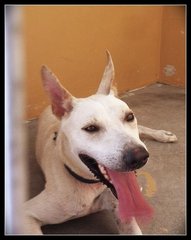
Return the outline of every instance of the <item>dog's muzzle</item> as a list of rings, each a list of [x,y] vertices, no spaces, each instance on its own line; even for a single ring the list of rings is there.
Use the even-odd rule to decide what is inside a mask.
[[[140,146],[135,146],[137,147],[127,148],[129,149],[125,151],[122,157],[122,164],[120,169],[116,169],[116,171],[124,172],[133,171],[140,168],[145,165],[148,159],[149,155],[149,154],[144,147]],[[100,166],[95,159],[85,154],[79,154],[79,157],[81,160],[89,169],[94,175],[97,179],[98,179],[109,188],[110,188],[114,195],[117,197],[117,194],[115,189],[113,185],[109,180],[104,177],[107,175],[104,175],[100,168]]]
[[[115,189],[113,185],[112,185],[110,181],[107,180],[101,172],[97,162],[95,159],[85,154],[79,154],[79,157],[81,160],[89,169],[99,181],[106,185],[109,189],[110,188],[115,197],[117,198],[117,194]]]

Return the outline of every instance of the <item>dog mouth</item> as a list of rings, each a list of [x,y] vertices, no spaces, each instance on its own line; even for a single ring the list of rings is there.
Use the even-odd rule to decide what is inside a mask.
[[[140,187],[137,181],[134,170],[132,171],[121,172],[112,170],[105,167],[97,163],[95,159],[85,154],[79,154],[79,157],[84,164],[85,164],[98,180],[107,186],[111,190],[113,194],[118,200],[118,212],[120,220],[123,222],[129,221],[133,217],[148,219],[152,219],[151,218],[153,214],[153,210],[144,198],[140,190]]]
[[[107,186],[112,192],[115,197],[118,198],[116,190],[114,186],[110,177],[109,176],[105,167],[97,163],[95,159],[85,154],[79,154],[79,157],[84,164],[85,164],[98,180]]]

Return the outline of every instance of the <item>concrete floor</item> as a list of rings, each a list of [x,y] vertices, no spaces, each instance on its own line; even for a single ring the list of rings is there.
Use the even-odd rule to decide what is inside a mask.
[[[178,138],[178,142],[174,143],[162,143],[146,140],[145,142],[150,153],[150,160],[143,168],[138,171],[138,180],[143,188],[143,193],[155,210],[154,220],[149,224],[141,227],[143,234],[152,234],[157,235],[161,234],[168,235],[173,235],[186,234],[185,183],[185,97],[185,93],[183,89],[171,86],[159,84],[155,84],[132,92],[128,92],[120,97],[133,109],[139,124],[152,128],[168,130],[176,134]],[[111,213],[104,211],[99,213],[94,214],[78,219],[73,220],[62,224],[44,226],[42,231],[46,234],[117,234],[117,229]],[[34,145],[36,130],[37,120],[32,120],[27,123],[28,137],[28,142],[29,146],[28,150],[29,162],[28,174],[30,179],[29,186],[29,198],[33,197],[43,189],[44,181],[41,171],[35,160],[34,153]]]

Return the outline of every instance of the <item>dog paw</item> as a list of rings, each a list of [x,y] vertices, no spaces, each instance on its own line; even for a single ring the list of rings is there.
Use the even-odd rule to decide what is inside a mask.
[[[143,235],[143,234],[139,227],[138,228],[134,228],[127,227],[119,229],[119,234],[124,235],[124,234],[129,235]]]
[[[166,143],[171,142],[176,142],[177,140],[177,139],[176,135],[169,131],[161,130],[157,130],[155,138],[157,141]]]
[[[117,220],[117,222],[120,235],[121,234],[136,235],[142,235],[142,232],[134,217],[131,220],[131,221],[125,223],[121,223],[120,219],[118,222]]]

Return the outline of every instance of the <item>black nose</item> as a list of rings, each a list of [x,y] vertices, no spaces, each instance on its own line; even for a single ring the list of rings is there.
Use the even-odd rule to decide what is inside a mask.
[[[137,147],[131,148],[127,150],[123,157],[123,160],[125,164],[128,171],[132,171],[137,169],[140,168],[145,165],[148,160],[149,154],[145,148],[141,146]]]

